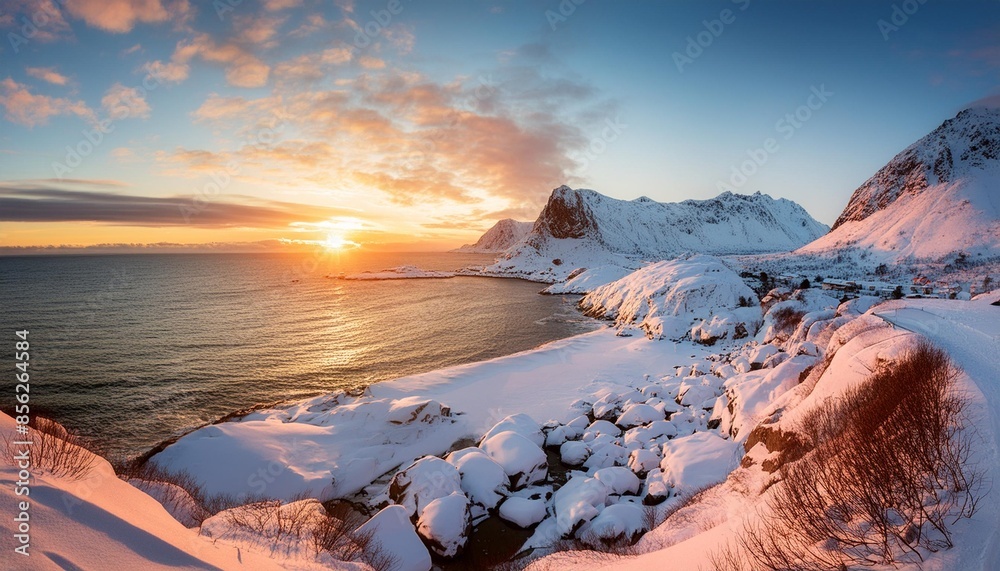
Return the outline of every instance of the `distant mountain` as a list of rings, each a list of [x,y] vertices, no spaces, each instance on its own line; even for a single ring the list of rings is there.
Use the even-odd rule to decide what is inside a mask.
[[[792,250],[815,239],[828,231],[828,227],[816,221],[799,204],[758,193],[748,196],[726,192],[710,200],[688,200],[677,203],[660,203],[644,197],[629,201],[614,199],[590,190],[561,187],[554,190],[534,226],[521,243],[508,250],[499,261],[485,269],[487,273],[551,282],[561,281],[576,269],[603,266],[637,267],[642,260],[660,260],[674,257],[686,251],[720,255],[783,252]]]
[[[871,254],[870,259],[883,262],[938,259],[954,254],[993,256],[1000,254],[1000,109],[968,109],[960,113],[900,153],[856,190],[830,233],[800,249],[795,253],[816,254],[832,254],[856,251]]]
[[[479,239],[475,244],[467,244],[453,251],[465,253],[499,253],[522,241],[532,228],[533,223],[518,221],[511,219],[504,219],[499,221],[485,233]]]

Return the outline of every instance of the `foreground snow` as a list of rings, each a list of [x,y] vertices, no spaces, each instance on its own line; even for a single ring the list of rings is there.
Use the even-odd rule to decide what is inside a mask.
[[[15,496],[14,492],[18,471],[5,453],[0,468],[0,528],[6,538],[12,538],[16,532],[13,518],[20,510],[16,508],[21,501],[29,501],[31,547],[29,558],[9,551],[3,554],[1,567],[8,569],[55,570],[60,569],[227,569],[265,570],[285,568],[266,555],[243,551],[233,545],[199,536],[198,531],[186,528],[172,517],[156,500],[118,478],[109,463],[99,457],[89,475],[78,480],[57,477],[34,468],[29,496]],[[0,412],[0,431],[6,436],[13,435],[14,420]],[[7,539],[4,549],[13,550],[12,539]]]
[[[694,255],[652,265],[593,291],[585,305],[616,321],[616,328],[606,328],[510,356],[375,384],[361,396],[327,395],[193,431],[152,458],[168,471],[187,470],[209,493],[277,498],[286,504],[259,521],[269,531],[287,512],[321,520],[325,511],[316,500],[346,498],[365,508],[372,517],[360,528],[394,560],[392,570],[429,571],[435,558],[462,557],[479,523],[494,517],[523,532],[536,568],[711,569],[710,555],[761,514],[783,451],[753,433],[765,426],[794,433],[810,410],[864,381],[874,369],[906,352],[920,333],[946,348],[965,371],[959,385],[972,399],[971,417],[981,431],[983,444],[973,460],[988,468],[987,478],[1000,478],[1000,393],[994,385],[1000,352],[1000,310],[993,295],[964,301],[907,300],[887,303],[866,296],[844,303],[817,290],[774,289],[760,301],[716,258]],[[79,526],[112,539],[95,539],[96,549],[135,568],[148,568],[147,559],[166,565],[197,567],[209,557],[191,546],[210,545],[211,564],[219,568],[269,568],[253,558],[264,554],[286,568],[361,567],[316,555],[302,539],[274,539],[235,525],[231,511],[208,518],[197,533],[176,522],[149,496],[116,479],[105,462],[100,471],[102,493],[59,488],[72,500],[97,505],[176,549],[165,559],[133,546],[137,532],[122,533],[103,516],[50,515],[53,525]],[[1000,526],[1000,500],[992,494],[974,519],[956,525],[956,549],[929,554],[922,569],[993,568],[1000,562],[995,540]],[[628,558],[555,553],[565,540],[593,548],[634,543]],[[77,542],[49,539],[66,550],[57,557],[79,557]],[[165,496],[163,486],[136,482],[155,496]],[[175,517],[191,519],[192,510],[173,505]],[[649,336],[622,336],[632,327],[641,327]],[[745,331],[736,336],[735,318]]]

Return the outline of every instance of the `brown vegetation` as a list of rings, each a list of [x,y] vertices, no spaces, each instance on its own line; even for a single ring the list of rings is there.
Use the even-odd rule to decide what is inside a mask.
[[[900,359],[884,367],[841,398],[816,408],[804,423],[808,454],[781,467],[781,478],[758,521],[746,525],[736,542],[716,553],[712,563],[720,570],[805,570],[836,569],[923,560],[926,553],[953,546],[950,525],[959,518],[972,516],[979,498],[980,475],[968,466],[972,434],[964,427],[964,401],[953,387],[957,372],[946,353],[923,342]]]
[[[88,475],[96,464],[97,456],[86,448],[80,438],[70,432],[59,423],[43,417],[34,416],[29,423],[29,434],[25,436],[2,435],[4,454],[9,459],[30,447],[30,459],[32,467],[46,471],[56,476],[73,480],[80,480]],[[16,445],[14,441],[24,441],[31,442],[30,446]]]

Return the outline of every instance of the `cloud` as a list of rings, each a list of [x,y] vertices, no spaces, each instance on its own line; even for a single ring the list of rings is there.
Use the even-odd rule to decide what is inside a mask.
[[[336,65],[347,63],[352,51],[332,49],[300,56],[276,65],[273,73],[280,79],[312,81],[318,86],[289,88],[279,80],[270,94],[260,97],[210,95],[193,114],[196,121],[209,123],[229,140],[246,138],[262,125],[281,125],[276,140],[266,145],[244,144],[235,150],[215,152],[194,148],[162,152],[156,161],[171,174],[186,176],[200,169],[216,169],[231,162],[241,166],[241,176],[288,187],[309,185],[380,197],[384,205],[415,205],[424,208],[449,202],[467,211],[470,204],[480,203],[484,212],[506,210],[529,218],[537,213],[553,187],[576,179],[577,160],[608,119],[616,119],[616,103],[603,98],[597,90],[555,65],[541,72],[535,63],[550,56],[544,46],[532,46],[514,51],[499,68],[440,81],[395,67],[367,69],[363,66],[339,68],[331,89],[318,87]]]
[[[240,15],[233,18],[233,27],[239,31],[235,41],[265,49],[276,47],[278,43],[275,39],[281,27],[287,18],[275,16]]]
[[[49,42],[61,40],[72,37],[72,31],[63,14],[56,0],[7,0],[5,8],[9,21],[1,23],[6,27],[11,27],[10,36],[3,34],[10,42],[16,53],[19,40]],[[20,28],[24,18],[33,23],[33,33],[30,39],[21,35],[26,32]]]
[[[145,63],[141,69],[151,77],[165,83],[179,83],[187,79],[190,69],[188,63],[173,61],[165,62],[158,60]]]
[[[149,197],[94,191],[68,190],[63,188],[5,184],[0,187],[0,222],[96,222],[115,225],[157,227],[172,226],[196,226],[206,228],[248,227],[253,228],[286,228],[296,222],[316,222],[350,214],[348,210],[293,203],[254,199],[249,197],[233,196],[226,200],[200,199],[194,196]],[[238,199],[243,203],[232,202]]]
[[[103,107],[112,119],[117,120],[129,118],[149,118],[151,109],[144,96],[144,92],[135,87],[127,87],[119,83],[114,83],[107,91],[101,101]]]
[[[89,25],[113,33],[126,33],[131,31],[136,23],[157,23],[167,21],[171,16],[171,11],[159,0],[65,0],[65,6],[72,15],[83,20]],[[187,3],[174,3],[175,7]]]
[[[1000,108],[1000,93],[997,93],[981,98],[966,105],[962,108],[985,108],[996,109]]]
[[[305,22],[290,33],[291,36],[299,38],[308,36],[314,33],[329,27],[329,23],[321,13],[314,13],[307,16]]]
[[[0,106],[4,107],[5,117],[8,121],[29,127],[46,124],[50,117],[64,115],[75,115],[89,122],[94,122],[96,117],[93,111],[82,101],[31,93],[27,86],[19,83],[8,77],[0,82]]]
[[[386,67],[385,61],[379,58],[370,56],[363,56],[358,60],[358,64],[362,67],[366,69],[382,69]]]
[[[31,76],[55,85],[64,86],[69,83],[69,78],[59,73],[52,67],[27,67],[26,72]]]
[[[296,7],[302,5],[302,0],[263,0],[263,4],[266,10],[271,11],[278,11]]]
[[[179,43],[171,59],[172,64],[186,66],[195,56],[207,62],[222,64],[225,68],[227,81],[233,86],[251,88],[266,85],[270,71],[270,67],[250,52],[235,43],[217,44],[208,34],[198,34],[192,40]]]
[[[174,28],[181,30],[188,29],[187,24],[194,16],[194,11],[189,0],[55,0],[64,5],[68,13],[77,18],[82,20],[89,26],[112,33],[121,34],[131,32],[136,25],[141,23],[148,24],[171,22]]]
[[[297,80],[317,80],[326,77],[332,67],[350,62],[353,56],[352,50],[346,48],[330,48],[318,53],[304,54],[278,64],[274,70],[276,75],[283,78]]]

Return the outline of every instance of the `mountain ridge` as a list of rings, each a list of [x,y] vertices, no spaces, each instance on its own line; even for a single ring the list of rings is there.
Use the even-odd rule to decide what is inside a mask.
[[[643,197],[632,200],[614,199],[590,189],[573,189],[564,185],[553,190],[545,206],[524,241],[509,248],[497,263],[484,269],[485,273],[551,282],[562,281],[575,269],[602,266],[637,267],[642,260],[671,258],[689,251],[716,255],[766,253],[790,251],[813,240],[826,232],[829,228],[813,219],[800,205],[786,199],[775,199],[765,194],[743,195],[725,192],[711,199],[662,203]]]

